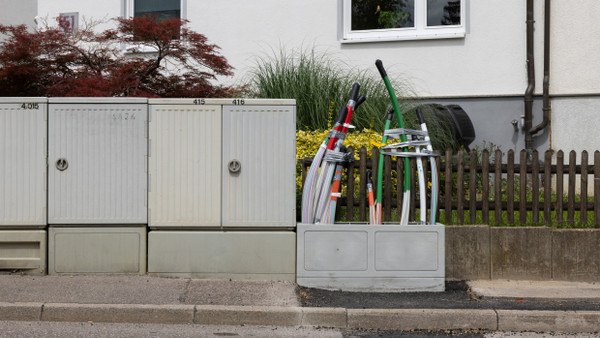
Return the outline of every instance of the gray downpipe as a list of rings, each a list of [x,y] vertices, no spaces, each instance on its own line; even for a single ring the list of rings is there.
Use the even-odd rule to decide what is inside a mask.
[[[543,119],[540,124],[532,128],[529,132],[532,136],[539,132],[549,125],[550,121],[551,106],[550,102],[549,91],[550,77],[549,73],[550,69],[550,0],[545,0],[544,45],[544,66],[543,89]]]
[[[524,119],[525,141],[525,147],[527,151],[532,151],[533,147],[533,137],[530,132],[532,127],[533,113],[532,115],[533,97],[535,86],[534,50],[534,5],[533,0],[527,0],[526,11],[527,9],[526,24],[526,60],[528,84],[525,92],[524,99],[525,108],[524,109]]]

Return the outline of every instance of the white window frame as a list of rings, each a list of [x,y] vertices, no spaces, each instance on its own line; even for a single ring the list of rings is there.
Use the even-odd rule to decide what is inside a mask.
[[[375,42],[384,41],[412,40],[431,39],[463,38],[466,33],[465,13],[466,11],[465,4],[466,0],[460,0],[461,12],[461,25],[443,26],[427,26],[427,0],[415,0],[414,17],[414,27],[390,29],[381,29],[354,31],[351,30],[351,0],[342,0],[342,19],[343,33],[340,42],[345,43]]]
[[[121,0],[123,1],[122,6],[122,17],[126,19],[133,18],[135,13],[134,6],[134,0]],[[180,16],[182,20],[186,20],[187,18],[187,0],[180,0]]]
[[[135,10],[134,9],[134,0],[122,0],[122,18],[129,19],[134,17]],[[187,20],[187,0],[180,0],[180,16],[182,20]],[[141,49],[138,49],[138,52],[143,53],[154,53],[158,51],[154,48],[145,46],[142,46]],[[133,46],[126,44],[122,44],[121,48],[127,53],[132,52]]]

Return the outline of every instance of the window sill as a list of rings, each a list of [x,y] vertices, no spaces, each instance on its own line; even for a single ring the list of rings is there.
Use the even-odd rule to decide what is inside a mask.
[[[141,47],[143,48],[138,47],[128,46],[127,45],[122,47],[124,53],[129,55],[144,54],[149,54],[156,53],[159,51],[155,48],[149,47]]]
[[[439,34],[413,35],[392,36],[378,37],[373,36],[367,37],[352,37],[342,38],[339,42],[343,44],[360,43],[383,42],[403,41],[426,40],[444,39],[463,38],[467,35],[463,32],[458,33],[443,33]]]

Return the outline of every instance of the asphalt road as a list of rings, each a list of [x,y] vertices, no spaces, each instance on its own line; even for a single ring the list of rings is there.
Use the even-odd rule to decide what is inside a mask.
[[[235,326],[229,325],[159,324],[113,323],[37,322],[9,321],[0,321],[0,337],[4,338],[25,337],[31,338],[40,337],[84,337],[88,338],[105,337],[123,338],[128,337],[211,337],[292,337],[339,338],[343,337],[339,330],[324,328],[296,327],[254,326],[239,325]]]
[[[258,337],[301,337],[328,338],[369,338],[380,337],[384,338],[399,337],[422,338],[447,337],[480,338],[517,338],[522,337],[541,338],[545,337],[570,338],[578,337],[585,338],[597,337],[596,335],[586,334],[545,333],[523,332],[495,332],[476,330],[446,330],[440,331],[422,330],[400,331],[358,330],[341,330],[326,328],[298,327],[231,325],[201,325],[187,324],[183,325],[120,323],[44,322],[0,321],[0,337],[4,338],[27,337],[88,337],[92,338],[105,337],[123,338],[128,337]]]

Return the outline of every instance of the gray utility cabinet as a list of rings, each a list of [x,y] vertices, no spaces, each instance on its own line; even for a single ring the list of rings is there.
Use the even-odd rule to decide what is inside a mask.
[[[48,135],[48,222],[50,226],[48,233],[48,272],[52,274],[69,273],[146,273],[147,213],[147,198],[148,110],[147,99],[137,98],[50,98],[49,102]]]
[[[225,99],[150,99],[150,155],[149,224],[151,228],[236,227],[295,227],[295,100]]]
[[[0,228],[44,228],[46,224],[46,178],[47,98],[0,98]]]
[[[0,269],[22,269],[35,274],[46,273],[46,223],[47,205],[46,172],[47,138],[47,98],[32,98],[17,97],[13,98],[0,98]]]
[[[149,212],[148,255],[148,273],[156,275],[187,276],[210,278],[274,279],[294,280],[295,276],[295,164],[295,100],[229,99],[150,99]]]
[[[445,229],[443,224],[427,225],[400,225],[388,224],[380,225],[358,224],[298,224],[297,233],[298,260],[297,265],[297,283],[302,286],[337,290],[354,291],[396,292],[405,291],[443,291],[445,280]]]
[[[52,225],[113,224],[147,224],[147,99],[129,98],[125,99],[113,98],[51,98],[49,111],[48,184],[48,223]]]
[[[109,227],[90,226],[82,227],[58,227],[50,226],[48,232],[48,268],[50,274],[75,274],[79,273],[94,274],[144,274],[146,270],[147,229],[145,226]]]

